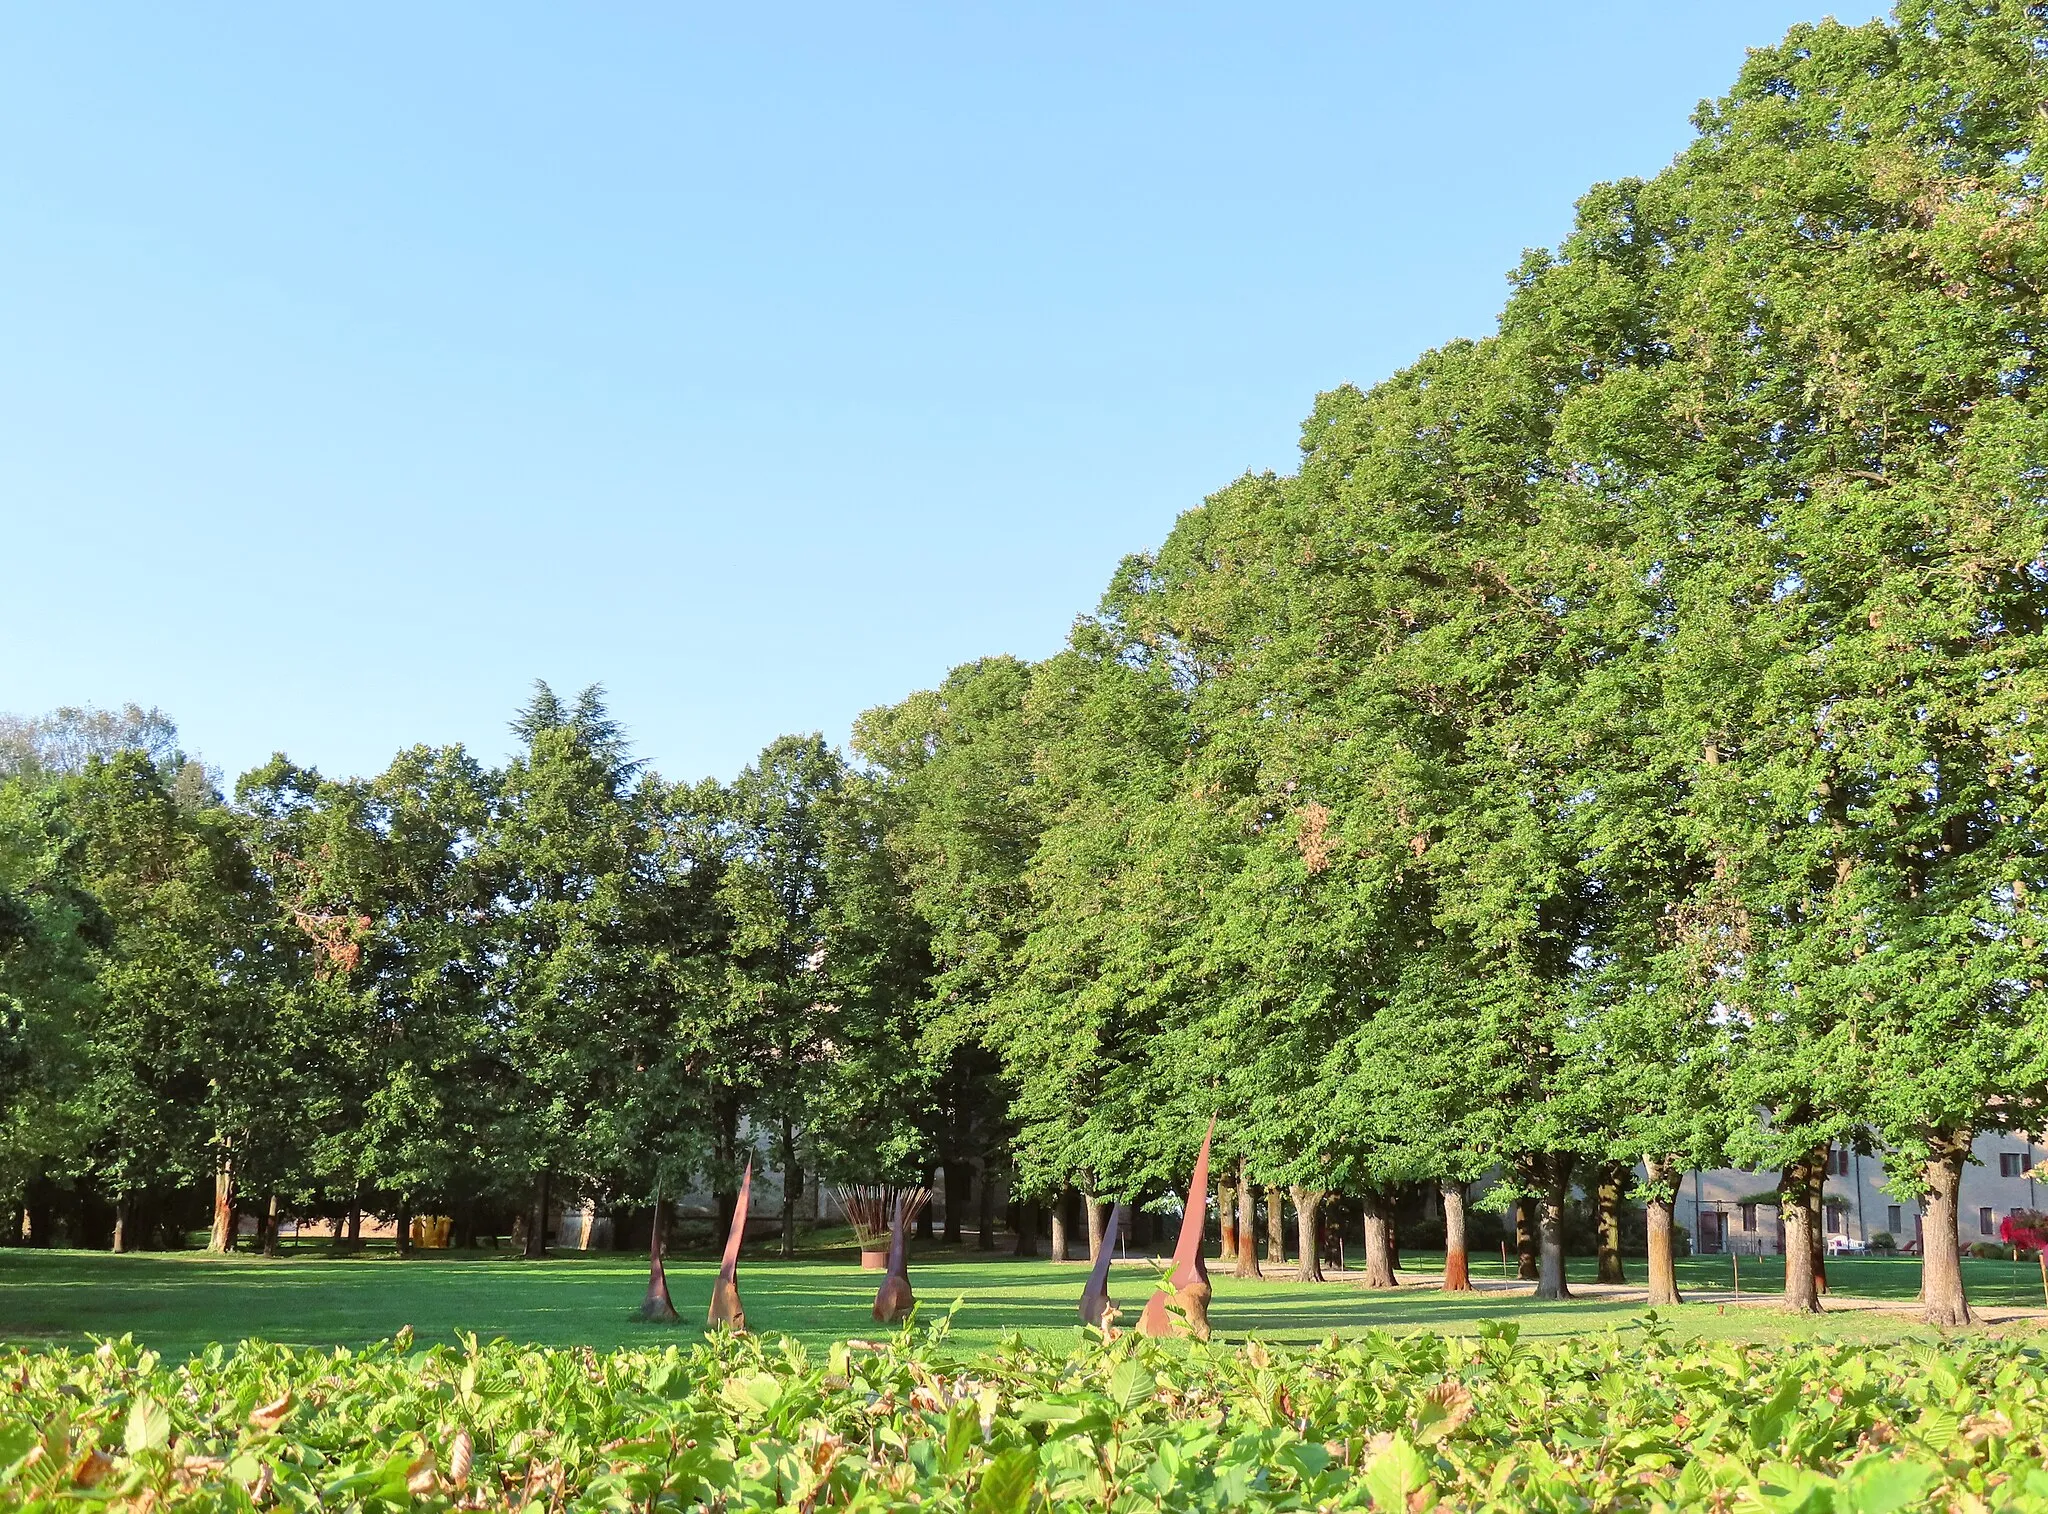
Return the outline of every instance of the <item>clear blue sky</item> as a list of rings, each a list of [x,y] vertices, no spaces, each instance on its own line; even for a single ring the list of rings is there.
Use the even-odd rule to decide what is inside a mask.
[[[1658,170],[1686,142],[1695,101],[1724,91],[1749,47],[1821,13],[1809,0],[1550,5],[1546,4],[305,6],[13,5],[0,30],[0,711],[134,700],[167,708],[195,749],[233,775],[279,749],[333,773],[375,771],[403,744],[462,740],[495,760],[532,679],[605,685],[643,752],[673,778],[730,774],[782,730],[845,735],[852,717],[986,653],[1048,654],[1124,554],[1159,542],[1177,514],[1246,469],[1291,468],[1298,424],[1319,389],[1376,380],[1442,340],[1488,331],[1522,248],[1556,242],[1590,182]]]

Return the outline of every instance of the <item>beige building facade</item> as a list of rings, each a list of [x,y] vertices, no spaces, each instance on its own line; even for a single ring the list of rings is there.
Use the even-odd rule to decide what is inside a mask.
[[[1784,1248],[1783,1229],[1775,1203],[1776,1173],[1723,1169],[1690,1173],[1678,1198],[1675,1219],[1691,1233],[1693,1251],[1703,1254],[1781,1254]],[[1875,1237],[1888,1234],[1901,1250],[1918,1250],[1924,1234],[1925,1216],[1917,1203],[1885,1191],[1884,1156],[1838,1147],[1831,1149],[1823,1203],[1824,1227],[1831,1249],[1868,1249]],[[2048,1187],[2036,1175],[2036,1165],[2048,1160],[2048,1147],[2027,1133],[1990,1132],[1977,1137],[1961,1183],[1958,1230],[1961,1243],[1998,1242],[2001,1223],[2016,1210],[2038,1211],[2048,1199]]]

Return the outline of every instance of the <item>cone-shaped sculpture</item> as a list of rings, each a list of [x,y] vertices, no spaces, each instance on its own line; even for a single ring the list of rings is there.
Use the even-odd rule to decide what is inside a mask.
[[[650,1244],[650,1271],[648,1285],[642,1308],[642,1318],[652,1321],[673,1322],[678,1318],[668,1291],[663,1260],[663,1233],[667,1202],[657,1193]]]
[[[1213,1115],[1197,1158],[1168,1283],[1172,1300],[1185,1312],[1187,1329],[1199,1339],[1207,1340],[1210,1333],[1207,1310],[1212,1291],[1202,1251],[1207,1195],[1210,1148],[1215,1122]],[[1136,1327],[1141,1335],[1160,1337],[1172,1334],[1176,1326],[1168,1309],[1169,1291],[1162,1288],[1148,1302]]]
[[[715,1284],[707,1316],[707,1327],[725,1327],[741,1333],[747,1328],[737,1285],[737,1262],[748,1213],[751,1179],[751,1159],[749,1159],[738,1196],[718,1278]]]
[[[878,1322],[893,1323],[907,1316],[915,1306],[915,1298],[907,1276],[907,1244],[910,1225],[930,1197],[921,1187],[898,1195],[893,1220],[886,1275],[873,1304],[873,1316]]]
[[[1123,1222],[1124,1204],[1119,1200],[1113,1207],[1104,1230],[1099,1251],[1080,1302],[1080,1316],[1085,1324],[1102,1326],[1106,1329],[1114,1324],[1117,1310],[1107,1291],[1109,1271]]]

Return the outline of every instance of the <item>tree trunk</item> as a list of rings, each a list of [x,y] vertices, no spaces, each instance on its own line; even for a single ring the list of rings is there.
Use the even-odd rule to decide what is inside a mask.
[[[130,1223],[131,1203],[128,1197],[124,1194],[117,1197],[114,1204],[115,1216],[111,1250],[116,1254],[124,1254],[131,1249]]]
[[[1235,1187],[1226,1176],[1219,1176],[1216,1181],[1218,1214],[1221,1240],[1218,1262],[1236,1263],[1237,1256],[1237,1212]]]
[[[1627,1280],[1623,1265],[1621,1246],[1621,1207],[1627,1170],[1617,1163],[1602,1163],[1597,1173],[1596,1196],[1598,1250],[1597,1280],[1604,1284],[1625,1284]]]
[[[1438,1185],[1445,1226],[1445,1264],[1442,1287],[1444,1292],[1463,1292],[1474,1291],[1471,1285],[1466,1217],[1466,1192],[1464,1183],[1443,1179]]]
[[[24,1228],[26,1237],[31,1247],[47,1249],[53,1244],[55,1222],[53,1185],[47,1178],[39,1176],[29,1181],[23,1194]]]
[[[1233,1275],[1242,1279],[1260,1279],[1263,1275],[1258,1255],[1257,1234],[1257,1198],[1246,1173],[1246,1163],[1241,1158],[1238,1169],[1237,1196],[1237,1260]]]
[[[1062,1191],[1056,1197],[1051,1207],[1051,1237],[1049,1259],[1057,1264],[1068,1261],[1067,1214],[1066,1192]]]
[[[1323,1194],[1319,1191],[1295,1184],[1292,1191],[1295,1206],[1298,1255],[1297,1280],[1304,1283],[1324,1281],[1319,1252],[1319,1225]]]
[[[1536,1200],[1527,1196],[1516,1199],[1514,1209],[1518,1280],[1535,1281],[1539,1276],[1539,1271],[1536,1214]]]
[[[1675,1306],[1683,1302],[1676,1283],[1674,1245],[1674,1217],[1675,1197],[1683,1176],[1674,1162],[1646,1155],[1645,1166],[1648,1181],[1646,1195],[1648,1306],[1653,1307]]]
[[[1285,1191],[1278,1185],[1269,1185],[1266,1190],[1266,1234],[1267,1242],[1266,1261],[1277,1268],[1286,1262],[1284,1224]]]
[[[1084,1200],[1089,1260],[1092,1265],[1099,1258],[1105,1237],[1105,1230],[1109,1205],[1098,1200],[1094,1193],[1084,1194]]]
[[[1544,1186],[1539,1200],[1537,1218],[1539,1254],[1539,1274],[1534,1298],[1559,1301],[1572,1297],[1566,1276],[1564,1242],[1565,1211],[1573,1159],[1570,1154],[1553,1152],[1544,1159],[1539,1168]]]
[[[346,1228],[346,1238],[351,1249],[361,1246],[361,1229],[362,1209],[359,1199],[351,1202],[347,1217]]]
[[[55,1237],[55,1188],[47,1177],[37,1177],[29,1182],[24,1194],[24,1216],[27,1235],[31,1246],[46,1249],[53,1246]]]
[[[1808,1165],[1808,1186],[1806,1206],[1808,1212],[1809,1260],[1817,1295],[1826,1295],[1829,1290],[1826,1268],[1825,1187],[1831,1144],[1823,1144]]]
[[[1962,1327],[1973,1323],[1960,1266],[1961,1253],[1958,1210],[1961,1173],[1970,1152],[1970,1131],[1941,1132],[1930,1144],[1931,1155],[1922,1172],[1927,1194],[1922,1237],[1922,1300],[1926,1323],[1945,1328]]]
[[[1393,1288],[1398,1286],[1391,1247],[1391,1206],[1387,1194],[1383,1190],[1368,1188],[1363,1195],[1363,1221],[1365,1286],[1369,1288]]]
[[[711,1168],[714,1175],[713,1198],[717,1217],[713,1246],[721,1246],[729,1235],[739,1196],[737,1184],[742,1165],[738,1138],[740,1111],[737,1095],[728,1089],[715,1089],[712,1095]]]
[[[796,1209],[803,1190],[804,1175],[796,1159],[793,1124],[786,1116],[781,1122],[782,1195],[780,1255],[786,1259],[794,1257],[796,1246]],[[949,1175],[949,1206],[951,1200]]]
[[[550,1174],[544,1170],[537,1175],[533,1188],[532,1208],[529,1214],[523,1255],[529,1259],[541,1259],[547,1256],[547,1227],[550,1205]]]
[[[1820,1313],[1821,1307],[1810,1262],[1812,1246],[1810,1216],[1806,1201],[1809,1181],[1810,1156],[1800,1158],[1782,1169],[1779,1189],[1780,1209],[1785,1231],[1785,1275],[1783,1305],[1787,1311],[1798,1313]]]
[[[413,1215],[410,1198],[400,1198],[396,1206],[394,1235],[397,1253],[401,1258],[410,1256],[412,1251],[411,1227]],[[530,1222],[529,1236],[532,1231]]]
[[[1018,1218],[1012,1254],[1019,1257],[1034,1257],[1038,1256],[1039,1214],[1038,1206],[1035,1202],[1021,1201],[1016,1205]]]
[[[971,1169],[965,1158],[955,1158],[943,1163],[945,1190],[945,1211],[943,1238],[947,1244],[960,1244],[964,1237],[964,1220],[970,1207],[972,1183]]]
[[[232,1159],[224,1159],[217,1168],[213,1216],[208,1250],[216,1254],[228,1254],[235,1248],[237,1227],[237,1196]]]
[[[977,1249],[983,1251],[996,1250],[995,1187],[988,1164],[985,1160],[978,1175],[977,1196],[978,1204]]]
[[[260,1221],[261,1239],[260,1249],[263,1255],[273,1257],[281,1255],[281,1241],[279,1230],[281,1216],[278,1195],[273,1191],[268,1200],[265,1213]]]

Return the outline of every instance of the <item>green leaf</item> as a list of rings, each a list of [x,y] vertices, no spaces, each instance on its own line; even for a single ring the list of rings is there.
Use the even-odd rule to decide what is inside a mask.
[[[1831,1480],[1807,1468],[1781,1462],[1771,1462],[1760,1469],[1754,1498],[1773,1514],[1828,1514]]]
[[[1422,1488],[1429,1479],[1429,1464],[1418,1449],[1405,1435],[1397,1433],[1389,1444],[1376,1455],[1365,1469],[1363,1479],[1375,1507],[1405,1514],[1410,1495]]]
[[[1942,1477],[1939,1470],[1922,1462],[1882,1454],[1866,1456],[1852,1465],[1840,1477],[1834,1499],[1835,1514],[1889,1514],[1919,1506],[1926,1492]]]
[[[1157,1494],[1164,1496],[1178,1484],[1187,1464],[1187,1458],[1179,1446],[1169,1440],[1159,1444],[1155,1458],[1146,1470],[1146,1480]]]
[[[1909,1432],[1929,1449],[1939,1452],[1947,1451],[1961,1435],[1962,1418],[1951,1410],[1935,1409],[1924,1412]]]
[[[1750,1444],[1760,1450],[1775,1444],[1779,1439],[1786,1421],[1797,1405],[1802,1386],[1799,1377],[1787,1375],[1770,1399],[1751,1414],[1747,1427]]]
[[[1119,1409],[1127,1412],[1149,1399],[1156,1389],[1152,1374],[1139,1361],[1127,1359],[1118,1365],[1111,1374],[1108,1394]]]
[[[1028,1401],[1015,1405],[1015,1412],[1018,1418],[1027,1424],[1070,1424],[1085,1417],[1089,1411],[1082,1406],[1041,1401]]]
[[[781,1399],[784,1390],[781,1381],[770,1374],[760,1373],[728,1378],[721,1387],[721,1398],[744,1416],[758,1416],[772,1412]]]
[[[145,1395],[136,1397],[127,1420],[123,1446],[131,1457],[148,1450],[160,1449],[168,1445],[171,1431],[170,1413],[163,1404]]]
[[[980,1429],[978,1412],[972,1400],[954,1403],[949,1413],[946,1426],[943,1466],[948,1474],[955,1473],[963,1467],[972,1448],[978,1441]]]
[[[1021,1447],[1002,1453],[991,1462],[977,1485],[970,1506],[971,1514],[1024,1514],[1030,1503],[1038,1471],[1038,1451],[1032,1447]]]

